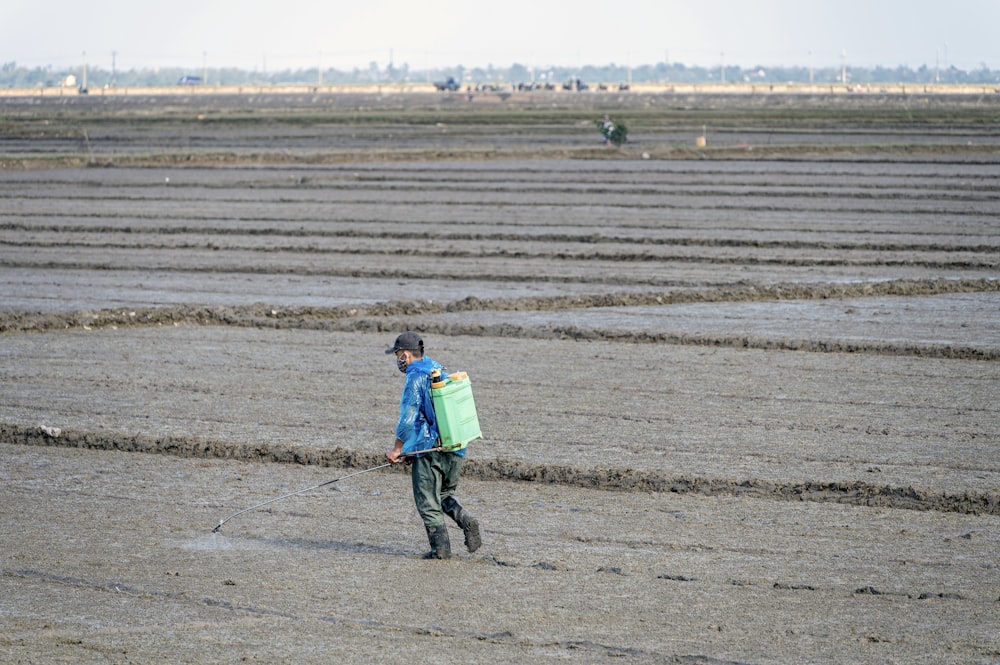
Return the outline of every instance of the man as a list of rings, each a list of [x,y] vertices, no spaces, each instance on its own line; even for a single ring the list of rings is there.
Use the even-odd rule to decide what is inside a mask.
[[[614,131],[615,127],[608,114],[603,115],[603,121],[601,125],[601,132],[603,136],[603,141],[606,146],[610,146],[612,141],[612,134]]]
[[[466,547],[470,553],[476,551],[481,544],[478,520],[462,507],[455,496],[465,449],[450,451],[440,450],[439,436],[431,398],[430,372],[435,369],[443,369],[442,365],[424,354],[424,342],[416,332],[403,332],[385,353],[395,355],[397,368],[406,376],[400,404],[400,414],[396,429],[394,447],[386,453],[387,460],[394,464],[404,459],[411,460],[411,476],[414,499],[427,533],[431,549],[423,558],[430,559],[448,559],[451,555],[450,542],[444,516],[450,516],[464,532]],[[431,452],[414,455],[407,454],[433,448],[439,448]]]

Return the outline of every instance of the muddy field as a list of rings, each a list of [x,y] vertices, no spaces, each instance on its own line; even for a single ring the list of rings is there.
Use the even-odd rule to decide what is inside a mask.
[[[603,95],[477,97],[431,95],[263,96],[139,100],[3,98],[0,108],[0,663],[277,662],[1000,663],[1000,193],[1000,98]],[[211,533],[221,519],[256,503],[378,465],[391,442],[401,378],[382,350],[407,328],[421,330],[434,358],[471,375],[484,434],[465,462],[461,497],[484,525],[484,547],[468,555],[454,529],[455,560],[423,562],[426,540],[402,469],[375,470],[240,516]],[[602,148],[592,120],[606,111],[629,123],[631,140],[620,150]]]

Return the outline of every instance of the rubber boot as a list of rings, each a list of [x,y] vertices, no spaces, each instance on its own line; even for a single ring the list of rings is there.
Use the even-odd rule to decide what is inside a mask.
[[[424,555],[423,559],[448,559],[451,557],[450,542],[446,525],[441,523],[440,525],[430,526],[425,525],[431,549],[428,553]]]
[[[478,520],[461,506],[461,504],[452,495],[442,501],[442,510],[457,523],[459,527],[463,530],[466,548],[471,553],[477,550],[481,545],[481,538]]]

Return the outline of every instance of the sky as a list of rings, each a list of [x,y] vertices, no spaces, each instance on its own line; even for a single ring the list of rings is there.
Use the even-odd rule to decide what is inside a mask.
[[[473,67],[618,65],[631,66],[668,62],[696,66],[828,66],[942,67],[1000,69],[1000,0],[610,0],[505,0],[501,2],[446,0],[248,0],[88,0],[4,0],[0,8],[0,63],[65,68],[84,63],[110,70],[176,67],[193,69],[231,67],[262,71],[323,67],[344,70],[406,65],[413,71],[458,66]]]

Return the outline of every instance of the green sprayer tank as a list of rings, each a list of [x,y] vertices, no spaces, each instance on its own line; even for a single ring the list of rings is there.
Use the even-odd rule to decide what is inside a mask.
[[[431,396],[441,443],[443,450],[456,450],[465,448],[469,442],[482,437],[470,381],[465,371],[445,376],[438,370],[432,370],[431,375]]]

